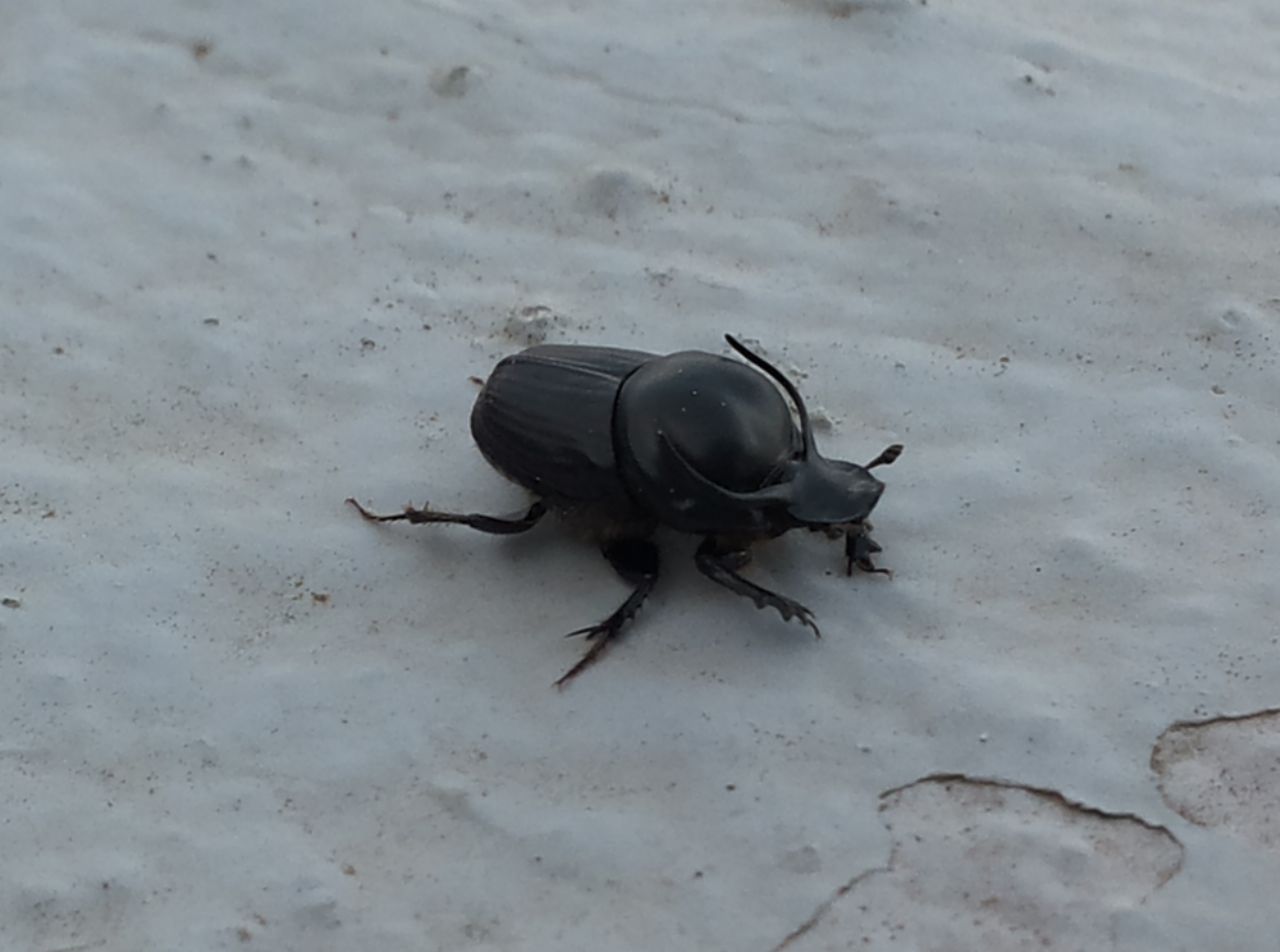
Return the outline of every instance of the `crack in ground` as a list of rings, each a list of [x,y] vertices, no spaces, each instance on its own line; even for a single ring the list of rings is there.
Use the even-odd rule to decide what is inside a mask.
[[[975,786],[1022,791],[1054,803],[1067,810],[1110,821],[1131,821],[1150,831],[1162,835],[1178,847],[1179,857],[1177,865],[1157,881],[1156,888],[1160,888],[1180,872],[1185,858],[1185,848],[1180,839],[1167,827],[1131,812],[1109,811],[1072,799],[1056,789],[1031,785],[995,778],[976,776],[960,773],[939,773],[928,775],[906,784],[884,791],[879,795],[882,800],[913,787],[927,783],[963,783]]]
[[[915,787],[927,784],[964,784],[970,786],[1024,792],[1068,811],[1108,821],[1132,822],[1145,829],[1162,836],[1178,848],[1178,857],[1175,865],[1156,879],[1155,889],[1161,888],[1181,871],[1185,858],[1185,847],[1177,836],[1166,827],[1131,812],[1105,810],[1070,798],[1059,790],[994,778],[957,773],[935,773],[883,791],[879,796],[881,812],[886,808],[885,799]],[[810,916],[772,948],[770,952],[783,952],[821,923],[839,901],[872,876],[895,871],[900,845],[896,842],[892,845],[887,863],[861,872],[837,888],[830,897],[818,905]]]
[[[1109,811],[1072,799],[1055,789],[1035,786],[1008,780],[970,775],[962,773],[938,773],[924,776],[914,781],[883,791],[880,795],[881,800],[923,783],[962,783],[991,788],[1020,790],[1047,799],[1069,809],[1107,820],[1131,820],[1149,830],[1164,834],[1181,846],[1177,837],[1166,827],[1130,812],[1119,812]]]
[[[1200,719],[1193,719],[1177,720],[1171,723],[1162,731],[1153,748],[1152,757],[1152,766],[1155,770],[1156,753],[1160,742],[1166,735],[1180,729],[1193,729],[1211,726],[1246,722],[1251,720],[1272,717],[1280,714],[1280,707],[1272,707],[1241,714],[1221,714]]]
[[[1165,804],[1189,823],[1206,828],[1222,826],[1273,847],[1280,843],[1268,818],[1273,812],[1271,791],[1274,773],[1272,748],[1275,742],[1250,735],[1248,725],[1258,721],[1258,730],[1270,737],[1274,729],[1265,724],[1280,717],[1280,706],[1237,714],[1222,714],[1203,718],[1174,721],[1162,731],[1151,748],[1149,764]],[[1185,764],[1200,765],[1188,769]]]
[[[838,901],[850,892],[858,885],[874,874],[892,872],[892,863],[883,866],[871,868],[858,874],[838,888],[829,898],[819,905],[809,917],[799,926],[787,935],[771,952],[782,952],[795,941],[814,928]]]

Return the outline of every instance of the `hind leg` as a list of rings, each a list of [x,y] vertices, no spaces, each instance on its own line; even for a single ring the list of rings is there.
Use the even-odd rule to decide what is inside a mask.
[[[465,514],[444,513],[432,510],[427,506],[417,509],[409,505],[400,513],[388,515],[377,515],[366,509],[354,498],[349,498],[345,501],[354,506],[367,521],[384,522],[403,520],[413,524],[441,523],[462,524],[486,533],[497,534],[515,534],[524,532],[534,527],[547,511],[546,505],[540,501],[534,503],[523,516],[497,517],[477,513]]]

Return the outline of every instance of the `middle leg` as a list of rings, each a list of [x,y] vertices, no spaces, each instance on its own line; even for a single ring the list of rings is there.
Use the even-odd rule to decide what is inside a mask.
[[[659,557],[657,546],[647,539],[622,539],[603,546],[603,553],[620,576],[635,587],[623,604],[602,622],[570,632],[568,636],[584,635],[586,640],[593,642],[581,659],[554,683],[556,687],[562,687],[597,659],[609,643],[638,611],[656,583],[658,575]]]
[[[797,619],[812,630],[817,637],[821,635],[812,613],[808,608],[791,599],[768,590],[742,577],[736,570],[745,566],[750,560],[750,552],[745,549],[726,547],[713,536],[708,536],[700,545],[694,558],[699,570],[713,581],[740,595],[750,598],[757,608],[773,607],[786,620]]]

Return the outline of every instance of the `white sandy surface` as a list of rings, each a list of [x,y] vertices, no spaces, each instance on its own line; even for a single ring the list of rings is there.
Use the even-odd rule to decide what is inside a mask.
[[[1271,950],[1280,942],[1280,594],[1280,13],[1270,0],[742,2],[73,2],[0,8],[0,949],[37,952],[239,949],[304,950]],[[530,340],[722,351],[725,330],[759,342],[821,410],[823,449],[859,461],[903,441],[874,522],[894,578],[843,578],[839,548],[806,534],[761,547],[753,577],[810,605],[824,629],[822,642],[710,584],[693,570],[690,539],[665,539],[662,583],[626,638],[566,692],[549,687],[583,648],[559,634],[599,619],[626,594],[598,553],[550,526],[506,541],[453,527],[368,526],[342,500],[510,513],[528,499],[484,465],[466,429],[475,377]]]

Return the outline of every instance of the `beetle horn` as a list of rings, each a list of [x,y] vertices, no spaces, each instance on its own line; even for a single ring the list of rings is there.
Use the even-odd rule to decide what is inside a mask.
[[[659,433],[659,442],[668,453],[682,466],[685,471],[699,486],[701,490],[720,502],[746,507],[755,507],[772,504],[788,504],[793,496],[789,482],[779,482],[754,491],[738,491],[726,488],[710,480],[693,466],[666,433]]]
[[[807,408],[797,388],[775,367],[762,357],[752,352],[730,334],[725,334],[725,338],[731,347],[750,362],[760,368],[781,385],[792,401],[796,408],[800,423],[803,443],[801,458],[807,460],[813,447],[812,433]]]
[[[834,525],[863,519],[874,506],[885,486],[864,467],[840,461],[830,461],[815,452],[813,460],[788,462],[785,478],[755,491],[735,491],[713,482],[695,468],[666,434],[661,433],[658,440],[667,453],[684,468],[687,475],[699,485],[699,491],[723,505],[738,507],[745,511],[756,510],[764,519],[763,508],[775,505],[784,507],[789,516],[804,525]]]

